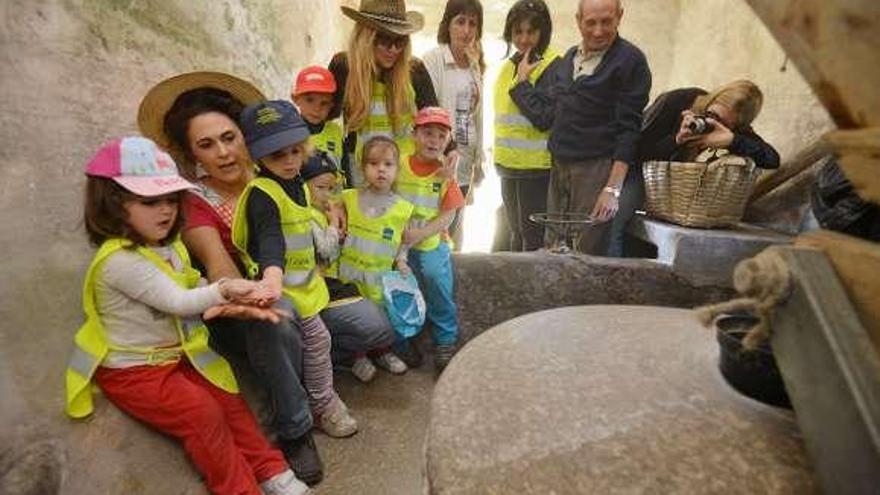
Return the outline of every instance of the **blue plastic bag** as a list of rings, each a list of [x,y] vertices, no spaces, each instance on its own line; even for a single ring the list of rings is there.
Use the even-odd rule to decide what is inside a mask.
[[[415,277],[412,273],[406,276],[397,271],[390,271],[382,275],[383,295],[384,305],[390,321],[396,333],[403,338],[408,338],[417,335],[425,321],[426,313],[426,304]]]

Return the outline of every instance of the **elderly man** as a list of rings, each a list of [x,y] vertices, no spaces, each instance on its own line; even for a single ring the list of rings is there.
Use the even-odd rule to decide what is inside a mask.
[[[619,36],[617,30],[623,14],[621,0],[581,0],[576,17],[582,40],[581,44],[569,49],[561,61],[555,65],[552,80],[543,88],[535,88],[526,81],[520,83],[511,90],[511,97],[537,127],[551,129],[548,146],[553,158],[547,208],[550,213],[590,213],[595,222],[581,237],[578,250],[585,253],[603,255],[607,252],[610,237],[611,221],[618,209],[618,200],[629,165],[634,165],[643,109],[647,102],[651,84],[651,76],[645,56],[636,46]],[[548,232],[547,241],[552,245],[560,241],[553,232]],[[524,56],[522,71],[531,68]]]

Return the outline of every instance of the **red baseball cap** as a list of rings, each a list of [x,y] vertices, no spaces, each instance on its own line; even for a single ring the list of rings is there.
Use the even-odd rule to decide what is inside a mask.
[[[309,66],[299,72],[296,79],[293,96],[297,96],[304,93],[336,93],[337,85],[333,75],[330,71],[323,67],[319,66]]]
[[[450,115],[444,108],[438,107],[424,107],[417,112],[414,121],[414,125],[419,126],[431,124],[438,124],[450,129],[452,128]]]

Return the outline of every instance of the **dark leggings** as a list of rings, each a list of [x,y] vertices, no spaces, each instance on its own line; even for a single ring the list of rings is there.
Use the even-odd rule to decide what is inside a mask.
[[[531,214],[547,212],[547,199],[549,180],[549,174],[523,178],[501,178],[501,192],[510,231],[510,251],[534,251],[544,246],[544,227],[528,219]]]

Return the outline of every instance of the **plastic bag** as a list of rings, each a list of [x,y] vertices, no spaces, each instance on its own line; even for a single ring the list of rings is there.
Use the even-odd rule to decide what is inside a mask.
[[[396,333],[403,338],[408,338],[417,335],[425,321],[426,313],[426,305],[415,276],[411,273],[405,276],[397,271],[390,271],[382,275],[383,295],[383,301],[390,321]]]

